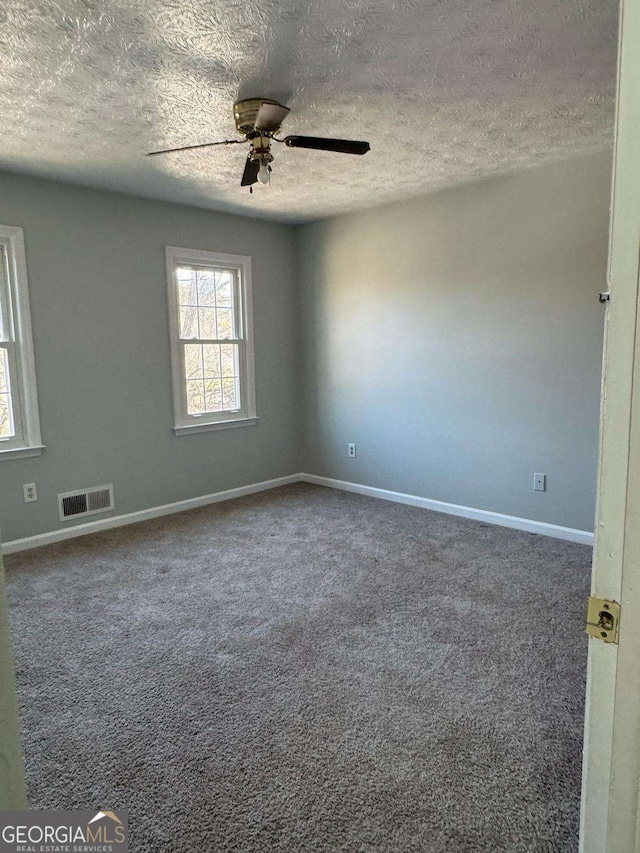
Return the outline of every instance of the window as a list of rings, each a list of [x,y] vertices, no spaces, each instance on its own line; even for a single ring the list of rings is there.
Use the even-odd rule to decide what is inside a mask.
[[[175,422],[176,434],[256,424],[251,296],[251,259],[246,257],[167,247],[166,251],[169,294]]]
[[[0,226],[0,459],[40,455],[43,449],[40,434],[28,293],[23,231],[19,227]]]

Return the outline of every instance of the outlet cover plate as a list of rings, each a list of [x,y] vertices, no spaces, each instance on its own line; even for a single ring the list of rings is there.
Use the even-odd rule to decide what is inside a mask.
[[[34,502],[38,500],[37,491],[37,487],[35,483],[30,483],[28,484],[23,484],[23,495],[25,503]]]

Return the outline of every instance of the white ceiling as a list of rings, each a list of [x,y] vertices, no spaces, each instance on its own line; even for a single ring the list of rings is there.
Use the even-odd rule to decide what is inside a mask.
[[[610,145],[614,110],[617,0],[189,0],[7,0],[0,7],[0,167],[148,196],[295,222],[355,209]],[[232,106],[237,97],[272,97],[293,108],[284,128],[286,132],[370,140],[372,152],[362,157],[276,147],[272,186],[250,194],[239,186],[246,150],[238,145],[152,158],[142,156],[149,150],[235,137]]]

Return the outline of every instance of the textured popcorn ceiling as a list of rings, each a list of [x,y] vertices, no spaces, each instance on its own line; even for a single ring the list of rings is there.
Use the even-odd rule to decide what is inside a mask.
[[[62,0],[58,2],[7,0],[0,5],[0,167],[192,204],[296,221],[364,207],[607,146],[611,142],[614,107],[617,7],[615,0],[189,0]],[[246,150],[240,145],[150,159],[142,155],[150,150],[235,137],[231,105],[237,97],[275,97],[293,109],[284,127],[286,132],[370,140],[373,150],[363,157],[276,148],[272,186],[250,194],[239,186]]]

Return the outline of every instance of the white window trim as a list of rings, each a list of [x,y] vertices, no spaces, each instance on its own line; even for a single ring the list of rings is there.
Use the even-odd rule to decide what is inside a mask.
[[[174,431],[176,435],[182,435],[208,431],[254,425],[258,422],[256,407],[254,339],[252,295],[251,257],[168,246],[165,250],[168,291],[174,417]],[[195,418],[186,415],[184,408],[183,379],[180,352],[179,317],[175,268],[180,264],[200,264],[237,270],[241,295],[241,319],[243,331],[241,378],[241,388],[242,408],[240,412],[223,413]]]
[[[0,225],[0,244],[4,245],[9,275],[8,287],[11,301],[11,313],[15,343],[15,373],[13,380],[17,374],[18,388],[12,388],[12,393],[18,400],[17,412],[20,423],[20,434],[12,439],[0,440],[0,460],[39,456],[44,448],[41,438],[33,341],[29,299],[25,249],[23,228]]]

